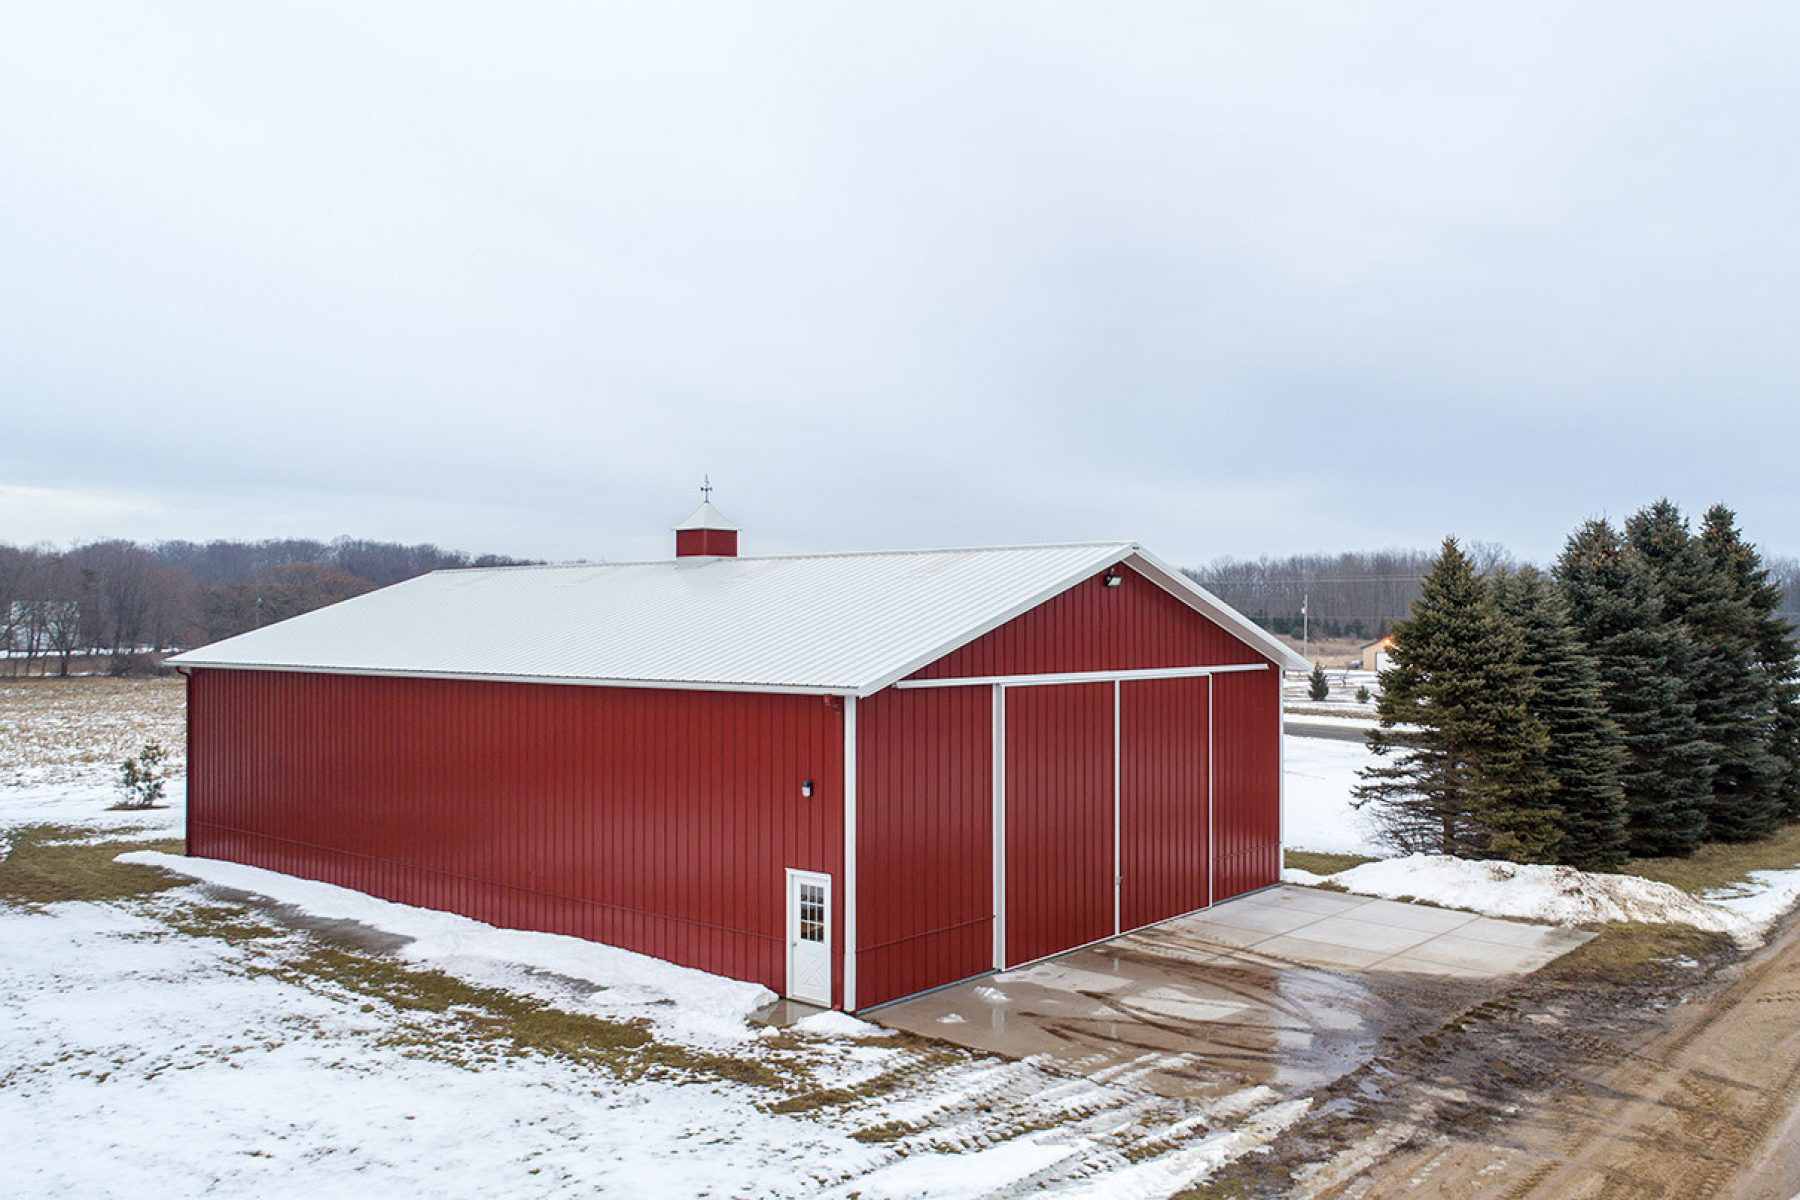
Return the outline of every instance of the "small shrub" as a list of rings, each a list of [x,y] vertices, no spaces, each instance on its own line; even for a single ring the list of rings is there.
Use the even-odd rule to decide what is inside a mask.
[[[143,746],[137,756],[125,759],[120,766],[120,784],[125,798],[115,807],[119,809],[146,809],[158,806],[163,798],[166,780],[165,767],[168,752],[159,742],[151,741]]]
[[[1330,689],[1329,682],[1322,665],[1316,664],[1309,679],[1309,696],[1314,702],[1323,701],[1328,697]]]
[[[1356,701],[1360,704],[1366,704],[1370,702],[1371,698],[1371,693],[1367,686],[1359,686],[1355,694]]]

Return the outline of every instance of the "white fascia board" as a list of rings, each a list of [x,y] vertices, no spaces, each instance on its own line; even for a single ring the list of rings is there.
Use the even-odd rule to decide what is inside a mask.
[[[856,694],[863,699],[876,693],[1044,603],[1098,572],[1121,562],[1141,551],[1135,542],[1101,543],[1094,558],[1052,585],[1026,600],[1000,612],[952,639],[889,670],[862,686]]]
[[[898,681],[891,686],[899,690],[992,686],[1013,687],[1052,686],[1093,683],[1113,683],[1168,679],[1210,677],[1214,675],[1269,670],[1272,664],[1265,662],[1195,667],[1155,668],[985,676],[951,677]]]
[[[1268,657],[1285,670],[1310,671],[1313,665],[1275,637],[1194,582],[1178,569],[1172,567],[1138,546],[1131,556],[1146,576],[1211,619],[1257,652]]]
[[[766,694],[853,696],[859,694],[855,688],[843,685],[816,686],[681,680],[627,679],[445,672],[424,670],[409,670],[185,660],[175,666],[184,669],[230,670],[349,676],[433,679],[484,682]]]

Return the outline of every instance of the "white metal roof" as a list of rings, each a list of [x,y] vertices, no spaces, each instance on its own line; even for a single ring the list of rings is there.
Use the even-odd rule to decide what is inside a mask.
[[[176,656],[170,665],[738,690],[870,694],[1108,566],[1125,561],[1290,670],[1308,667],[1285,646],[1131,542],[1113,542],[996,548],[751,558],[690,558],[642,563],[442,570]]]
[[[674,527],[677,531],[697,529],[737,531],[738,527],[722,514],[709,500],[705,501],[685,519]]]

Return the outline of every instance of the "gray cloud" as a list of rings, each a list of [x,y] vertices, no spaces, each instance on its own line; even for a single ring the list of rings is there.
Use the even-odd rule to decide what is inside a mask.
[[[1691,506],[1727,498],[1771,547],[1800,549],[1793,494],[1796,260],[1796,18],[1792,7],[1518,6],[1474,13],[1424,5],[1264,6],[1245,12],[1144,5],[455,6],[14,6],[0,42],[0,539],[352,533],[558,557],[659,555],[705,470],[754,551],[1138,536],[1174,558],[1429,542],[1451,530],[1545,556],[1577,519],[1670,493]]]

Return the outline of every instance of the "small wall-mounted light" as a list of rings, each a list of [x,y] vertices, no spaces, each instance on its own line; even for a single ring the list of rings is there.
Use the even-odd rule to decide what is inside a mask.
[[[1105,586],[1109,588],[1121,586],[1122,578],[1115,567],[1108,570],[1103,581]]]
[[[801,791],[803,798],[812,798],[814,787],[813,780],[809,779],[802,780]]]

